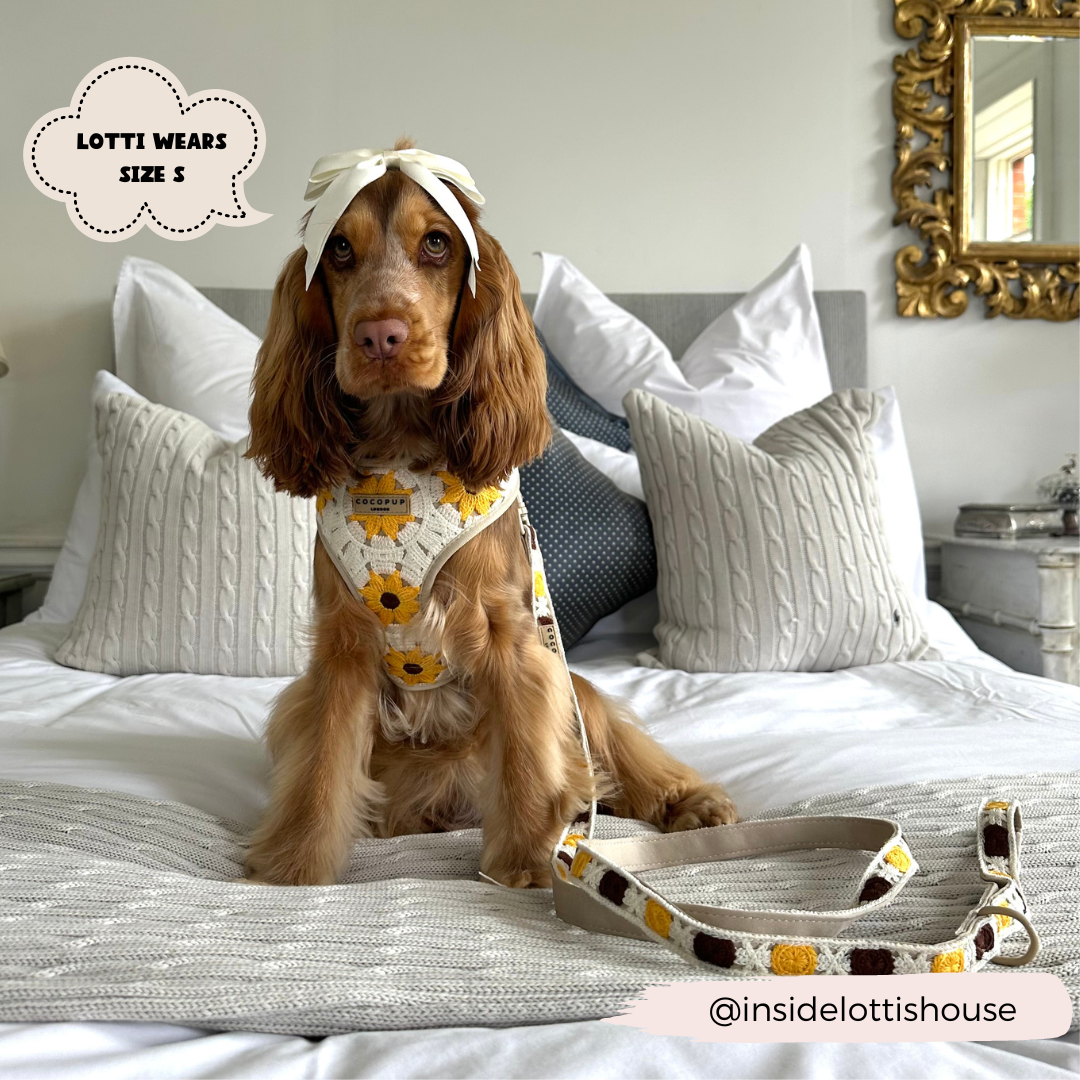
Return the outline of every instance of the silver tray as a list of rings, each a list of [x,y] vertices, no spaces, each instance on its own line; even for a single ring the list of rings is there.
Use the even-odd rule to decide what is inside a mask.
[[[1005,539],[1053,535],[1061,535],[1064,530],[1061,506],[1052,504],[965,504],[960,507],[960,511],[954,525],[954,531],[957,536],[970,536]]]

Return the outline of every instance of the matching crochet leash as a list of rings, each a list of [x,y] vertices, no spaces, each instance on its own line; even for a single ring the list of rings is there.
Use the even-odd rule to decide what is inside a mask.
[[[564,920],[591,931],[656,941],[694,963],[722,969],[730,976],[829,974],[893,974],[976,971],[989,962],[1012,966],[1030,964],[1041,947],[1020,884],[1021,811],[1018,803],[991,798],[977,813],[977,852],[980,875],[988,885],[951,940],[936,944],[835,937],[855,922],[893,902],[919,868],[897,822],[880,817],[802,817],[725,825],[691,831],[601,840],[595,837],[596,803],[563,830],[552,855],[552,879],[556,913]],[[673,902],[636,875],[646,871],[789,851],[833,849],[873,852],[848,908],[831,911],[748,909]],[[533,611],[542,642],[563,660],[586,762],[592,771],[586,728],[573,687],[546,581],[537,536],[519,495],[518,508],[522,537],[534,574]],[[1021,956],[1003,956],[1002,944],[1020,926],[1027,932],[1028,950]]]

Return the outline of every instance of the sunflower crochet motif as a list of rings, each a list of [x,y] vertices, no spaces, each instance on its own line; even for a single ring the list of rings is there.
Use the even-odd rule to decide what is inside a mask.
[[[395,570],[384,577],[372,570],[367,584],[359,592],[368,607],[378,615],[383,625],[388,626],[392,624],[407,624],[419,610],[418,596],[421,588],[404,584],[399,570]]]
[[[385,659],[387,669],[391,675],[400,680],[407,686],[434,683],[446,668],[435,655],[426,655],[416,646],[407,653],[403,653],[391,647],[387,651]]]
[[[446,486],[446,491],[440,503],[458,506],[461,521],[465,522],[474,513],[481,516],[486,515],[503,494],[498,487],[488,486],[475,493],[468,491],[460,479],[451,473],[441,470],[436,474]]]

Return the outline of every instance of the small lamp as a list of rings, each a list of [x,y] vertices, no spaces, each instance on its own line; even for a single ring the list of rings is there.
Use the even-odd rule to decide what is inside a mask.
[[[0,345],[0,379],[9,372],[9,367],[6,361],[6,356],[1,342]]]

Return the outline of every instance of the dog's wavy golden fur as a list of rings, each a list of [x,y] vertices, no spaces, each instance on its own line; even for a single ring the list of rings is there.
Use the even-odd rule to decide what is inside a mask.
[[[267,734],[273,765],[271,804],[249,850],[246,872],[250,879],[282,884],[326,884],[339,879],[354,837],[392,835],[483,824],[482,872],[509,886],[547,885],[551,850],[562,825],[584,809],[596,785],[613,811],[675,831],[736,820],[727,794],[663,751],[622,708],[574,675],[598,776],[591,782],[580,751],[562,662],[541,645],[531,615],[531,574],[514,513],[507,513],[452,556],[437,578],[426,620],[456,678],[450,684],[420,693],[398,689],[385,674],[382,624],[338,572],[319,541],[314,554],[315,623],[309,668],[276,701]],[[475,298],[463,284],[468,265],[464,239],[438,205],[401,172],[391,171],[359,193],[330,235],[310,289],[305,289],[303,247],[288,259],[275,286],[269,326],[255,369],[249,454],[282,491],[305,498],[346,481],[359,461],[407,461],[417,472],[446,465],[475,491],[540,455],[549,441],[545,365],[511,265],[498,243],[480,227],[472,203],[459,199],[474,226],[480,253]]]

